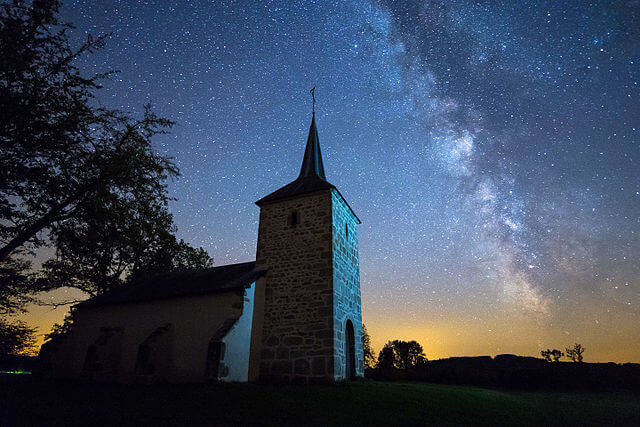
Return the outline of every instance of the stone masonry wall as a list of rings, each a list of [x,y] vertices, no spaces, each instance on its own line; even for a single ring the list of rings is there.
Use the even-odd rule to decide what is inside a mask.
[[[257,252],[257,268],[269,269],[265,279],[264,312],[260,357],[260,380],[311,382],[333,381],[334,376],[334,344],[332,270],[332,221],[331,192],[323,192],[265,204],[261,208]],[[292,225],[290,217],[293,210],[298,213],[298,225]]]
[[[357,219],[344,200],[337,191],[332,190],[332,226],[333,260],[333,278],[334,298],[333,303],[334,325],[334,376],[335,380],[347,379],[345,350],[346,328],[347,320],[351,321],[354,329],[355,347],[355,358],[356,376],[364,376],[364,362],[361,336],[362,330],[360,282],[358,246]]]

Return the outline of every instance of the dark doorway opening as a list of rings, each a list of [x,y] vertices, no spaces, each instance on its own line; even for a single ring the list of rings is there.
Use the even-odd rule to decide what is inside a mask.
[[[135,367],[135,381],[141,383],[148,383],[166,380],[171,372],[171,343],[170,334],[171,324],[166,324],[157,328],[139,345],[138,350]]]
[[[152,349],[150,343],[144,343],[139,346],[136,360],[135,369],[135,373],[137,380],[141,381],[151,376],[155,373],[155,367],[153,363],[152,353]]]
[[[355,350],[355,337],[353,325],[351,321],[347,320],[346,324],[345,337],[345,353],[346,365],[345,378],[349,380],[354,380],[356,377]]]
[[[119,364],[120,360],[123,331],[121,328],[107,327],[101,327],[97,338],[87,349],[82,371],[82,375],[87,378],[102,381],[111,381],[116,380],[119,374]]]
[[[98,356],[97,347],[94,345],[90,345],[87,350],[83,366],[82,373],[84,377],[92,378],[95,372],[99,370],[98,367]]]
[[[224,356],[224,344],[221,340],[212,339],[209,343],[207,355],[206,374],[206,378],[211,381],[217,381],[219,378],[220,371],[219,373],[220,362]]]

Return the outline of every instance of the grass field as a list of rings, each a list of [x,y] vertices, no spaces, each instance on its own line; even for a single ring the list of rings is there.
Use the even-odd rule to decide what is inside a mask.
[[[367,381],[329,386],[283,386],[252,384],[184,385],[129,386],[119,385],[94,385],[78,383],[50,383],[24,379],[1,381],[0,386],[0,425],[142,425],[174,425],[178,424],[219,425],[249,424],[254,425],[480,425],[640,425],[640,395],[577,393],[499,391],[474,387],[416,383],[399,383]]]

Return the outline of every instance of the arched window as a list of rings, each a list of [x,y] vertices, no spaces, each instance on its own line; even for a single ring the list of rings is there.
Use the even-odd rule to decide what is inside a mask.
[[[138,350],[135,367],[135,373],[136,381],[144,383],[159,381],[166,379],[170,373],[171,365],[170,366],[171,356],[171,337],[170,339],[171,324],[167,324],[157,328],[139,345]]]
[[[117,379],[119,372],[119,365],[123,332],[122,328],[114,327],[103,327],[99,329],[99,333],[96,340],[88,347],[83,366],[82,373],[84,377],[102,381],[111,381]]]

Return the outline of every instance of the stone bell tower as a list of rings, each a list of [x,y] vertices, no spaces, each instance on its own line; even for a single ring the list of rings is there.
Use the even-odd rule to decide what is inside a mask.
[[[264,311],[260,333],[259,378],[266,381],[331,382],[363,376],[363,353],[361,337],[362,327],[357,225],[361,222],[335,186],[326,181],[314,113],[312,119],[301,169],[297,179],[256,202],[260,209],[260,217],[256,261],[256,268],[267,270],[264,288]]]

